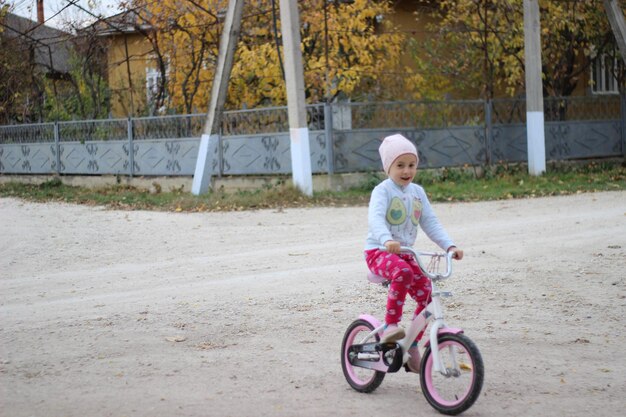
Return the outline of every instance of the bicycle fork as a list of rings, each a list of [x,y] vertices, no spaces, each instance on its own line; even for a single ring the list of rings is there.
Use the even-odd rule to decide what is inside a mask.
[[[441,291],[433,284],[432,299],[428,306],[413,320],[405,338],[398,342],[402,347],[404,353],[403,364],[408,360],[408,350],[420,331],[426,328],[431,321],[432,323],[429,334],[429,340],[425,343],[425,348],[431,347],[431,353],[433,360],[433,367],[435,371],[447,377],[460,375],[460,371],[455,352],[451,351],[452,364],[452,368],[447,368],[444,363],[439,352],[439,345],[438,341],[441,336],[447,334],[456,334],[463,333],[462,329],[448,327],[444,321],[443,315],[443,311],[440,300],[441,297],[448,297],[452,295],[449,291]]]
[[[463,330],[458,328],[451,328],[446,325],[443,318],[443,312],[440,301],[440,297],[447,297],[452,296],[450,292],[438,290],[433,284],[432,301],[424,312],[428,312],[432,305],[432,313],[435,317],[432,317],[433,323],[430,330],[429,339],[425,346],[426,348],[430,345],[434,371],[439,373],[446,377],[459,377],[460,371],[455,351],[451,350],[451,368],[446,367],[442,359],[440,354],[438,341],[440,336],[446,334],[456,334],[463,333]]]

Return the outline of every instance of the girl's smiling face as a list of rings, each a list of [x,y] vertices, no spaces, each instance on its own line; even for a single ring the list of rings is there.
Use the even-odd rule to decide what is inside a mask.
[[[418,162],[414,154],[403,154],[394,160],[389,170],[389,176],[397,185],[406,186],[412,182],[416,174]]]

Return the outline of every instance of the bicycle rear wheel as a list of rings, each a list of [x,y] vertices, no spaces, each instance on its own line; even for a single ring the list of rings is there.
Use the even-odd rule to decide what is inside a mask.
[[[357,391],[367,393],[374,391],[383,381],[385,373],[378,371],[355,366],[352,365],[350,359],[350,348],[356,341],[361,342],[364,337],[374,329],[373,325],[363,319],[358,319],[351,324],[346,331],[343,339],[341,351],[341,360],[343,372],[346,379],[350,386]],[[380,339],[376,334],[376,342]]]
[[[433,356],[431,346],[427,348],[421,363],[421,370],[420,381],[423,392],[427,400],[435,409],[444,414],[451,415],[456,415],[470,408],[478,397],[482,388],[484,376],[484,366],[479,350],[471,340],[462,334],[447,334],[440,337],[438,342],[439,354],[445,367],[449,370],[450,374],[446,376],[434,370]]]

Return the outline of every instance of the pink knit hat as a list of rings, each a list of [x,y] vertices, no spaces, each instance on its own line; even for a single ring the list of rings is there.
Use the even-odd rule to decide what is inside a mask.
[[[380,146],[379,151],[383,165],[384,171],[388,174],[391,166],[398,157],[405,154],[413,154],[419,162],[419,159],[415,145],[406,138],[400,134],[396,134],[391,136],[385,137]]]

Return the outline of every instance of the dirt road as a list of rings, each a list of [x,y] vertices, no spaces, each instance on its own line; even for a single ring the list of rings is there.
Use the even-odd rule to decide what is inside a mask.
[[[362,311],[381,317],[385,298],[383,289],[366,283],[362,248],[366,231],[366,207],[297,209],[201,214],[110,211],[102,208],[54,204],[36,204],[0,198],[0,416],[33,416],[357,416],[392,415],[438,416],[422,397],[417,375],[402,373],[389,375],[374,394],[358,394],[347,385],[341,370],[339,351],[344,329]],[[456,294],[447,307],[448,323],[462,327],[481,349],[487,373],[482,395],[465,416],[621,416],[626,405],[626,192],[611,192],[560,197],[476,203],[434,204],[441,221],[466,254],[445,286]],[[416,247],[433,249],[421,234]]]

